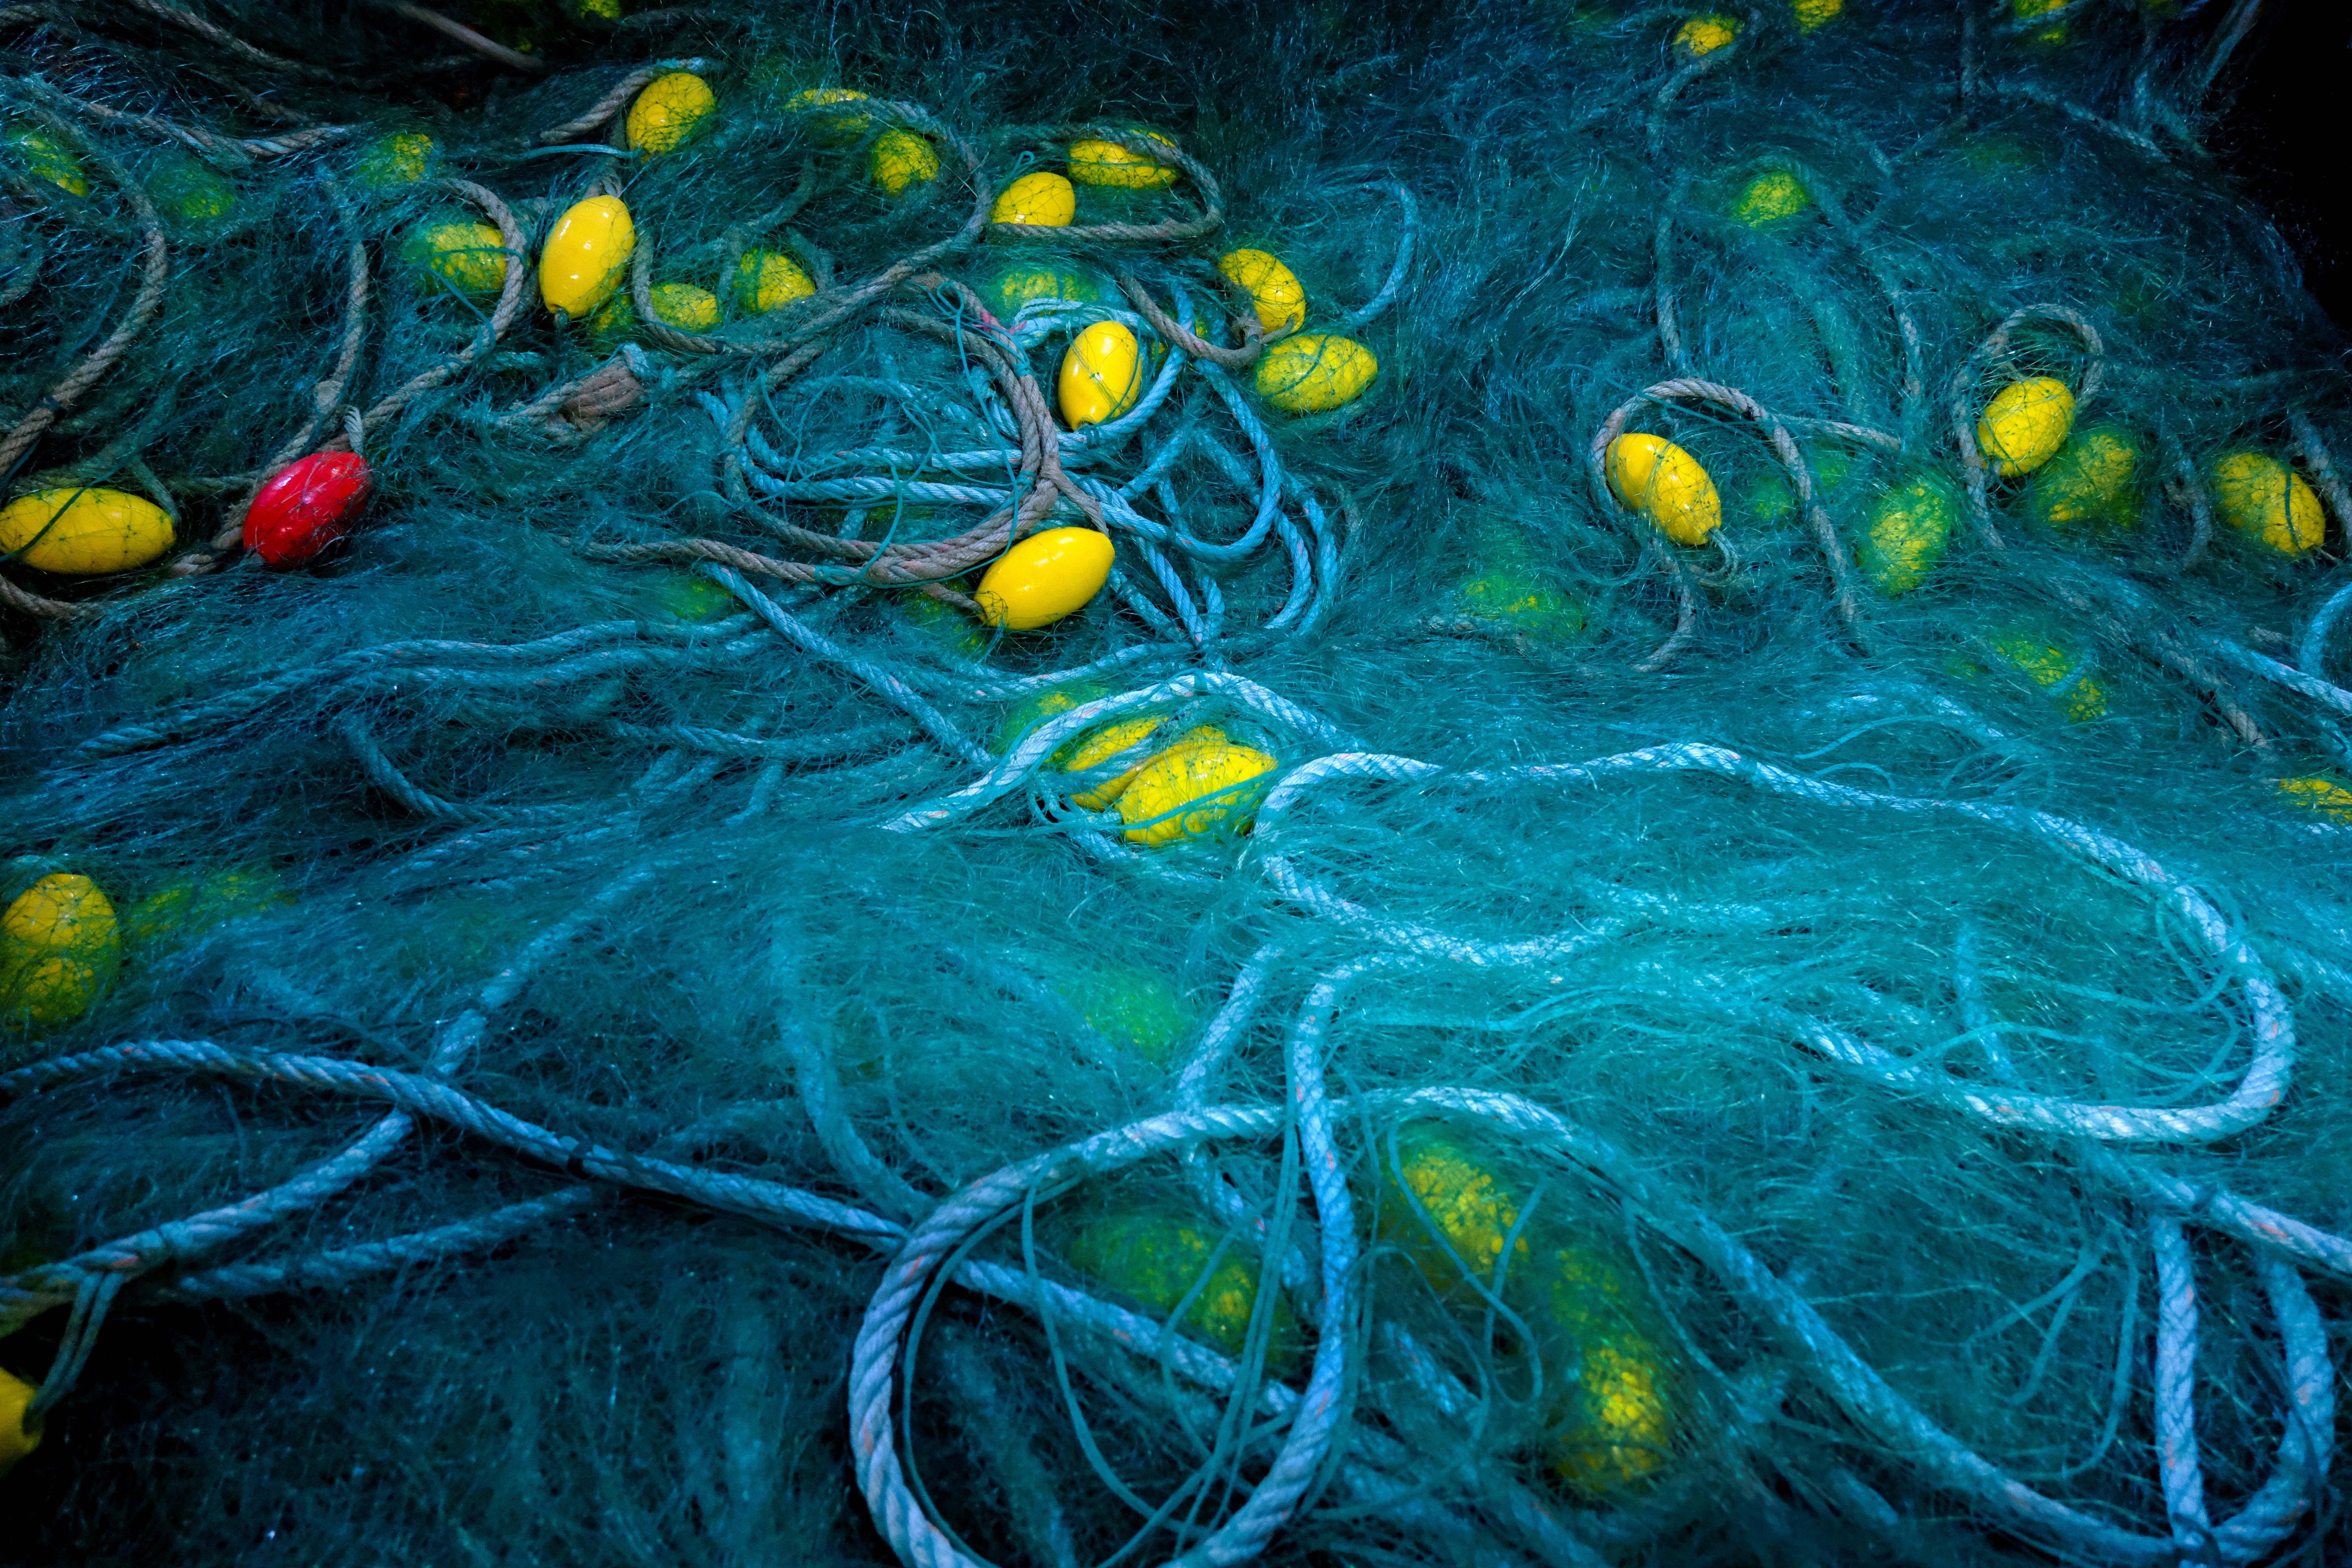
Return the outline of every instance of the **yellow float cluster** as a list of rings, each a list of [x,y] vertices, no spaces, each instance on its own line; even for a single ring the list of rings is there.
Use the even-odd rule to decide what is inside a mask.
[[[1532,1339],[1517,1348],[1540,1360],[1547,1393],[1542,1446],[1551,1468],[1578,1491],[1601,1498],[1622,1495],[1655,1476],[1673,1458],[1679,1419],[1676,1378],[1662,1336],[1652,1325],[1655,1307],[1601,1247],[1562,1235],[1559,1227],[1528,1216],[1526,1194],[1512,1179],[1469,1144],[1437,1128],[1421,1126],[1402,1130],[1382,1163],[1375,1233],[1385,1247],[1411,1266],[1455,1311],[1485,1321],[1489,1299],[1500,1300]]]

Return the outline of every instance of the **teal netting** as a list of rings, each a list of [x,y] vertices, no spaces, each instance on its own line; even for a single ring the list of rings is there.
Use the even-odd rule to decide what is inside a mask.
[[[0,894],[0,1489],[25,1562],[603,1563],[2323,1563],[2348,1551],[2334,1411],[2352,1226],[2352,698],[2342,674],[2345,358],[2278,237],[2205,149],[2258,4],[1360,5],[853,9],[38,4],[0,5],[0,587],[9,856]],[[309,458],[373,483],[344,541],[268,532],[265,480]],[[1115,548],[1047,625],[1002,625],[1044,531]],[[1108,334],[1108,403],[1074,421],[1065,362]]]

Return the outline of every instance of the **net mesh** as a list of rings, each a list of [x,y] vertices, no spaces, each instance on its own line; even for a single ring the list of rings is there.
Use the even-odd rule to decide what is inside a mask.
[[[1608,4],[792,9],[0,5],[0,447],[9,851],[0,919],[0,1428],[26,1561],[1726,1563],[2328,1562],[2344,1551],[2331,1355],[2343,1300],[2352,693],[2340,687],[2342,347],[2274,231],[2204,149],[2257,5],[1809,1],[1723,11]],[[1106,534],[1116,560],[1048,625],[1005,625],[1041,533]],[[1067,361],[1116,326],[1101,416],[1071,426]],[[1272,294],[1241,248],[1278,258],[1305,305]]]

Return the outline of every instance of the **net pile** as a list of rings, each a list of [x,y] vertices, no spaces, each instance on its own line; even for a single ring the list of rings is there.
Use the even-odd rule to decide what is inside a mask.
[[[2346,1317],[2352,691],[2337,685],[2347,397],[2340,339],[2202,144],[2257,5],[2119,4],[1416,6],[789,14],[383,6],[325,17],[153,4],[0,6],[0,423],[11,498],[51,496],[0,563],[6,634],[0,1416],[28,1561],[1708,1563],[2327,1562],[2345,1552],[2332,1350]],[[1067,613],[1026,626],[1004,606],[1058,530],[1115,547]],[[272,476],[314,459],[365,511],[270,512]],[[1129,393],[1076,419],[1068,365],[1124,342]],[[571,243],[609,287],[562,295]]]

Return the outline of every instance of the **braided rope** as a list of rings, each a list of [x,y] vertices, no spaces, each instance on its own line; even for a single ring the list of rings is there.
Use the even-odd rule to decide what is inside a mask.
[[[2244,993],[2253,1031],[2254,1053],[2236,1088],[2221,1100],[2188,1110],[2094,1104],[2032,1093],[1990,1093],[1938,1071],[1916,1067],[1832,1027],[1790,1016],[1801,1041],[1827,1058],[1866,1069],[1885,1081],[1925,1088],[1982,1121],[2113,1141],[2210,1141],[2258,1125],[2277,1107],[2292,1082],[2295,1038],[2291,1009],[2259,956],[2204,895],[2133,845],[2053,814],[1987,803],[1875,794],[1759,763],[1720,747],[1679,744],[1648,748],[1578,763],[1452,772],[1413,759],[1349,752],[1326,756],[1289,771],[1258,806],[1256,835],[1261,846],[1280,845],[1283,816],[1309,791],[1334,779],[1568,784],[1657,773],[1706,772],[1820,806],[1958,816],[2060,848],[2149,892],[2185,926]],[[1314,886],[1284,853],[1269,849],[1262,862],[1278,889],[1308,896],[1318,913],[1328,910],[1421,952],[1443,952],[1411,927],[1388,925]],[[1549,963],[1552,952],[1538,942],[1524,952],[1471,943],[1481,963]],[[1584,938],[1562,938],[1568,952]]]

